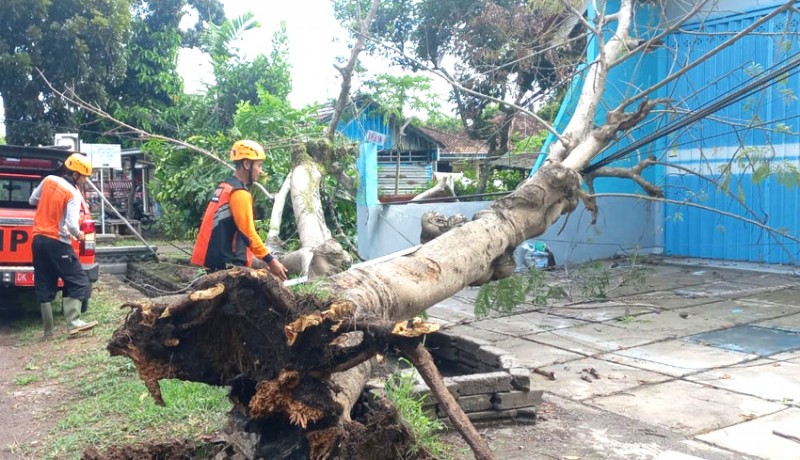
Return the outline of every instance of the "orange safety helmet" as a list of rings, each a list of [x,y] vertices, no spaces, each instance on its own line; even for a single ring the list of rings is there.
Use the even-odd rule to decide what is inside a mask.
[[[67,169],[71,171],[76,172],[84,176],[90,176],[92,173],[92,166],[89,160],[85,155],[77,153],[72,153],[66,160],[64,164]]]
[[[252,160],[266,160],[266,155],[264,149],[259,143],[251,140],[241,140],[234,143],[230,152],[230,158],[233,162],[247,159]]]

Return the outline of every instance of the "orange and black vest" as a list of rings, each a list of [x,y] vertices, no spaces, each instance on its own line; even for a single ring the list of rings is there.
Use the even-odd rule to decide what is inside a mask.
[[[64,222],[67,203],[81,194],[75,192],[74,186],[65,179],[54,176],[48,176],[43,181],[36,212],[34,219],[32,232],[34,236],[44,236],[70,244],[70,235],[64,234],[66,226]],[[85,202],[82,198],[80,204],[79,226],[84,221],[86,209]]]
[[[249,247],[250,241],[236,226],[230,207],[230,195],[237,190],[248,189],[239,179],[232,176],[223,181],[216,190],[205,212],[191,259],[192,264],[215,270],[226,268],[227,264],[242,266],[250,266],[252,257]]]

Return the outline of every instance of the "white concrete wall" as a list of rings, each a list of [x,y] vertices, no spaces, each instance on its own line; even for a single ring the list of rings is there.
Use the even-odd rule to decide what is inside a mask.
[[[590,214],[581,206],[568,216],[563,216],[543,235],[535,239],[546,242],[555,255],[557,264],[576,263],[605,258],[621,253],[637,253],[641,254],[660,253],[662,249],[661,225],[661,205],[642,200],[630,198],[599,198],[598,203],[600,209],[597,224],[592,227]],[[448,216],[459,213],[471,218],[476,212],[489,206],[491,202],[452,203],[360,206],[358,212],[359,234],[358,247],[362,257],[369,260],[419,244],[421,214],[431,210],[436,210]]]

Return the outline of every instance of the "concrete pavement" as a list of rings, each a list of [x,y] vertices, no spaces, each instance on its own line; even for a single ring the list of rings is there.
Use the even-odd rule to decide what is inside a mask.
[[[545,390],[545,402],[562,410],[582,414],[582,422],[568,428],[584,444],[588,432],[594,433],[591,448],[564,445],[564,456],[581,449],[581,458],[702,459],[800,459],[800,283],[796,275],[696,265],[672,265],[663,261],[639,267],[624,261],[608,262],[595,272],[609,278],[605,299],[587,298],[586,283],[596,283],[597,277],[585,276],[583,282],[571,280],[562,269],[548,274],[549,282],[561,286],[570,296],[544,305],[523,304],[511,314],[496,314],[478,320],[473,311],[478,288],[468,288],[431,308],[427,313],[450,333],[483,339],[514,354],[525,366],[555,373],[555,381],[536,373],[530,388]],[[603,425],[610,416],[616,422]],[[518,458],[532,458],[529,452]]]

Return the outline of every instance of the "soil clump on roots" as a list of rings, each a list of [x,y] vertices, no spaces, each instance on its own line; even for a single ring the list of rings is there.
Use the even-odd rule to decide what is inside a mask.
[[[237,268],[208,275],[199,281],[194,292],[173,303],[143,302],[122,305],[131,310],[123,326],[114,333],[107,348],[112,355],[127,356],[132,360],[150,393],[158,404],[166,405],[159,386],[159,380],[174,378],[230,388],[229,397],[233,403],[226,434],[226,443],[215,458],[298,458],[385,459],[432,458],[423,450],[414,449],[413,437],[390,403],[384,400],[368,400],[363,394],[350,417],[342,417],[342,406],[333,399],[339,390],[329,376],[353,367],[400,341],[411,343],[416,339],[391,337],[391,325],[356,318],[356,306],[350,301],[324,301],[312,296],[295,295],[265,271]],[[140,458],[198,458],[193,442],[142,445],[103,453],[87,450],[86,459],[134,458],[114,456],[127,449],[143,449]]]

